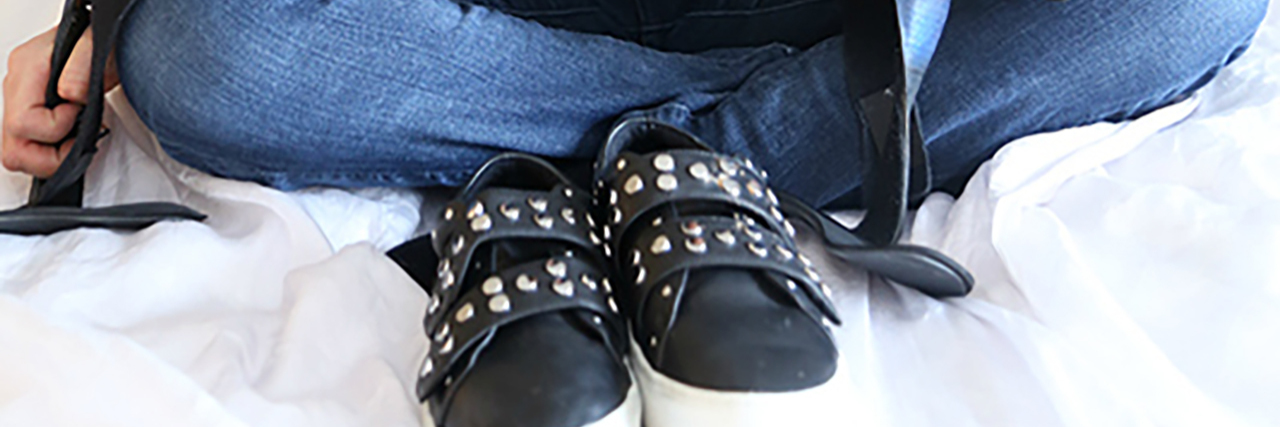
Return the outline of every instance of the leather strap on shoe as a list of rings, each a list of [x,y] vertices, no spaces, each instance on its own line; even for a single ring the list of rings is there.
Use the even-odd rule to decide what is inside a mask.
[[[417,389],[420,400],[444,392],[445,408],[452,399],[453,385],[461,382],[495,333],[504,326],[539,315],[558,311],[577,318],[585,329],[603,341],[620,364],[626,352],[625,326],[619,314],[603,258],[595,245],[603,243],[592,231],[594,221],[588,213],[591,199],[542,160],[519,154],[506,154],[489,161],[457,198],[445,207],[441,224],[433,232],[431,243],[439,257],[424,326],[430,339],[429,353]],[[482,246],[503,241],[558,242],[571,249],[540,260],[527,262],[493,271],[475,257]],[[528,190],[494,186],[485,181],[494,170],[516,168],[525,176],[551,177],[560,183],[548,191]],[[398,260],[404,254],[392,254]]]
[[[629,284],[626,308],[629,318],[637,318],[639,313],[656,313],[663,330],[646,330],[652,347],[661,348],[677,318],[686,283],[676,277],[692,271],[716,268],[733,268],[763,273],[770,278],[761,284],[775,287],[816,322],[840,324],[828,287],[822,284],[822,278],[797,248],[794,238],[795,230],[780,209],[778,196],[767,186],[767,175],[747,159],[716,153],[687,133],[649,119],[631,119],[619,125],[606,145],[597,167],[598,201],[608,201],[600,210],[608,219],[603,229],[619,273],[619,279]],[[683,144],[687,146],[638,154],[623,147],[634,135],[647,132],[670,133],[663,143]],[[664,217],[672,206],[682,213],[678,219]]]

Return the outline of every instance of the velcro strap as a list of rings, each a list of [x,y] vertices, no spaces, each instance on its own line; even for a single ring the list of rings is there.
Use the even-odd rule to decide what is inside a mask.
[[[432,240],[436,253],[440,255],[435,291],[431,293],[439,298],[438,305],[449,306],[453,304],[476,249],[486,243],[499,240],[524,239],[565,242],[580,247],[585,256],[598,256],[595,247],[602,242],[592,229],[594,222],[589,213],[590,196],[569,186],[559,185],[552,192],[519,190],[507,188],[491,188],[478,193],[473,199],[452,201],[444,209],[442,222],[433,233]]]
[[[609,197],[610,207],[605,239],[616,247],[625,231],[630,229],[637,220],[648,217],[652,211],[668,204],[707,202],[723,204],[763,222],[762,227],[779,233],[790,229],[778,207],[778,198],[766,185],[766,176],[748,160],[696,149],[677,149],[642,155],[624,151],[613,162],[604,176],[605,181],[611,183]]]
[[[594,314],[593,327],[609,341],[607,336],[623,329],[608,279],[595,262],[580,258],[557,257],[522,264],[485,278],[456,299],[454,305],[442,307],[433,299],[428,318],[429,354],[421,373],[423,378],[419,383],[419,396],[423,398],[462,379],[450,376],[465,374],[466,368],[457,373],[457,363],[475,360],[470,354],[483,349],[480,343],[501,327],[532,316],[555,311],[580,310]],[[621,356],[622,346],[612,346],[613,351]]]
[[[625,260],[635,268],[627,269],[635,272],[634,307],[641,312],[650,310],[649,302],[667,305],[662,312],[674,314],[677,299],[671,296],[680,294],[683,280],[671,280],[687,271],[723,267],[747,269],[768,272],[780,277],[774,284],[785,288],[799,306],[816,319],[826,317],[835,322],[839,322],[830,298],[830,290],[821,283],[822,279],[809,260],[799,252],[790,238],[748,223],[740,219],[712,216],[686,217],[682,222],[664,221],[637,231],[636,247]]]

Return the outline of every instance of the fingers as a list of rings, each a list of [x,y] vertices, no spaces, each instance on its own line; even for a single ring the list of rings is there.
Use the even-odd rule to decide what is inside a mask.
[[[29,140],[22,141],[6,136],[3,143],[4,156],[0,156],[4,167],[10,170],[29,174],[39,178],[47,178],[53,175],[69,153],[72,147],[70,143],[64,144],[59,147]]]
[[[93,48],[92,30],[90,27],[77,43],[64,70],[58,85],[58,94],[64,99],[74,103],[83,104],[87,103],[87,96],[90,83]],[[107,66],[104,73],[104,91],[109,91],[120,83],[115,65],[114,54],[108,57]]]
[[[47,143],[59,141],[70,132],[81,106],[73,104],[63,104],[52,110],[45,108],[45,92],[50,73],[50,61],[56,30],[52,30],[34,38],[15,49],[10,55],[9,72],[4,81],[4,118],[1,130],[0,161],[6,169],[47,177],[53,173],[71,147],[71,143],[56,147]]]

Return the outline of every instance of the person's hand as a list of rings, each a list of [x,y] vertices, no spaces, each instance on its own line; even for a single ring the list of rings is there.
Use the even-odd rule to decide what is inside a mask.
[[[34,38],[15,49],[9,56],[8,72],[3,81],[4,111],[0,157],[4,168],[44,178],[51,177],[73,146],[68,142],[59,148],[55,144],[63,139],[74,126],[75,118],[86,102],[89,82],[92,46],[92,30],[87,31],[78,42],[58,83],[58,94],[69,102],[52,109],[45,108],[45,93],[51,71],[50,64],[56,33],[56,28]],[[113,61],[109,61],[105,76],[105,89],[109,90],[119,84]]]

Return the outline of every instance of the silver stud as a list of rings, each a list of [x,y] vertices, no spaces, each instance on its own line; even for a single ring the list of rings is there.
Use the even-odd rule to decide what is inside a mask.
[[[548,200],[541,198],[530,197],[532,198],[527,199],[527,203],[531,208],[537,212],[542,213],[546,211],[548,206]]]
[[[664,298],[668,298],[673,294],[673,290],[671,286],[670,285],[666,285],[662,288],[661,292],[661,296]]]
[[[798,254],[798,258],[801,262],[801,263],[807,267],[811,267],[812,266],[812,262],[808,257],[803,254]]]
[[[441,301],[438,295],[432,295],[429,301],[428,308],[428,314],[433,314],[437,311],[441,304]]]
[[[580,282],[589,289],[594,292],[598,290],[598,283],[588,275],[584,273],[580,277]]]
[[[511,206],[504,203],[499,208],[500,213],[511,221],[517,221],[520,215],[520,211],[518,207]]]
[[[467,215],[467,219],[471,220],[479,217],[485,213],[484,205],[478,201],[473,203],[472,207],[468,211]]]
[[[650,346],[656,348],[658,344],[658,338],[655,336],[651,336],[649,342]]]
[[[766,189],[766,197],[771,204],[774,205],[778,205],[779,201],[776,195],[773,191],[772,189]]]
[[[652,224],[651,222],[652,227],[658,227],[662,225],[664,221],[663,217],[660,216],[653,219]]]
[[[763,240],[763,233],[750,227],[743,228],[743,233],[747,235],[750,239],[757,242]]]
[[[758,257],[763,258],[767,257],[768,253],[767,248],[760,246],[753,242],[747,245],[749,251]]]
[[[453,208],[449,207],[444,210],[443,214],[443,218],[446,220],[451,220],[455,217],[455,212]]]
[[[666,235],[658,235],[654,240],[650,248],[651,252],[655,255],[660,255],[669,252],[672,248],[671,242]]]
[[[629,195],[633,195],[641,191],[644,187],[644,183],[642,179],[639,175],[633,175],[624,183],[624,191]]]
[[[611,284],[608,278],[606,277],[601,279],[601,286],[602,286],[606,293],[610,293],[610,295],[613,291]]]
[[[752,170],[756,170],[756,168],[752,160],[748,159],[743,159],[744,164],[747,168]]]
[[[723,243],[727,245],[731,245],[735,244],[736,240],[734,235],[731,230],[721,230],[714,234],[716,239]]]
[[[445,355],[451,352],[453,348],[454,344],[454,337],[449,337],[447,341],[440,347],[439,354]]]
[[[719,165],[721,170],[730,176],[737,176],[739,168],[737,163],[727,158],[719,158]]]
[[[612,258],[612,252],[611,248],[607,245],[603,246],[604,253],[607,258]]]
[[[601,325],[603,321],[601,317],[599,316],[593,316],[592,320],[594,324]]]
[[[526,274],[522,274],[517,277],[516,282],[516,288],[524,292],[532,292],[536,291],[538,283],[536,279]]]
[[[435,335],[435,340],[438,342],[442,342],[449,338],[451,334],[451,327],[446,321],[443,326],[439,329]]]
[[[491,218],[487,215],[481,215],[481,216],[474,218],[471,223],[471,229],[475,232],[482,232],[487,231],[491,229],[493,224]]]
[[[567,198],[573,198],[574,194],[574,193],[573,189],[569,188],[565,188],[563,191],[564,196]]]
[[[489,310],[494,313],[503,313],[511,311],[511,302],[509,297],[504,294],[500,294],[491,298],[488,303]]]
[[[445,378],[444,383],[443,383],[445,387],[450,387],[453,381],[453,377],[451,376]]]
[[[610,205],[613,206],[617,204],[618,202],[618,193],[614,190],[610,189]]]
[[[781,211],[776,208],[778,207],[770,207],[770,212],[774,219],[778,221],[782,221],[786,219],[785,218],[781,212]]]
[[[684,234],[688,236],[697,237],[702,235],[704,230],[700,223],[691,220],[686,222],[681,225],[681,230]]]
[[[451,271],[451,260],[446,258],[439,263],[437,273],[439,278],[443,278],[446,273]]]
[[[434,369],[434,364],[432,358],[427,358],[422,367],[420,371],[420,377],[427,377]]]
[[[491,276],[482,283],[482,292],[487,296],[492,296],[501,292],[502,292],[504,286],[502,279],[497,276]]]
[[[633,249],[631,258],[633,258],[631,262],[632,266],[637,266],[640,264],[642,255],[639,249]]]
[[[821,281],[821,277],[816,270],[811,267],[806,267],[805,270],[806,275],[811,279],[815,281]]]
[[[653,160],[653,165],[657,170],[665,172],[673,171],[676,167],[674,158],[671,155],[663,153],[656,156]]]
[[[695,237],[687,240],[686,239],[685,246],[687,250],[693,253],[701,254],[707,252],[707,246],[706,242],[703,238]]]
[[[786,283],[787,286],[789,290],[793,291],[797,290],[798,285],[792,280],[788,279]]]
[[[567,264],[561,260],[551,259],[546,262],[545,271],[553,277],[562,279],[566,277],[567,273]]]
[[[821,284],[821,288],[823,293],[828,299],[832,299],[833,297],[833,290],[829,286],[824,283],[825,284]]]
[[[614,208],[612,220],[613,224],[620,224],[623,218],[623,215],[620,209],[616,208]]]
[[[647,277],[647,271],[643,266],[638,269],[636,280],[637,285],[644,283],[644,282]]]
[[[794,253],[788,249],[781,245],[776,245],[775,250],[780,256],[783,261],[791,261],[794,257]]]
[[[621,171],[625,169],[628,163],[627,163],[626,159],[619,159],[616,164],[616,170]]]
[[[611,239],[611,231],[612,227],[606,224],[603,228],[603,237],[606,241],[607,240]]]
[[[661,174],[656,180],[656,185],[659,190],[666,192],[671,192],[678,188],[678,181],[674,174]]]
[[[565,297],[572,297],[574,292],[574,287],[572,282],[568,280],[564,279],[557,279],[552,286],[553,290],[558,294]]]
[[[541,228],[550,230],[554,226],[554,222],[553,218],[545,214],[539,214],[534,217],[535,224]]]
[[[473,317],[475,312],[472,303],[466,303],[461,307],[459,308],[455,315],[455,320],[459,323],[463,323],[469,320]]]
[[[706,182],[713,179],[708,167],[704,163],[698,162],[690,166],[688,169],[689,174],[696,179]]]
[[[585,215],[584,216],[584,217],[591,228],[595,228],[597,225],[593,218],[593,216],[589,214]]]
[[[566,222],[570,225],[576,225],[576,219],[574,209],[565,207],[561,212],[561,216],[565,222]]]
[[[752,179],[746,183],[746,189],[750,195],[755,198],[759,198],[764,196],[763,186],[755,179]]]
[[[740,196],[741,192],[741,185],[736,181],[726,175],[721,174],[717,182],[718,186],[727,193],[735,198]]]
[[[457,256],[464,249],[465,243],[465,236],[458,236],[454,241],[450,248],[453,256]]]
[[[454,274],[451,269],[450,271],[446,271],[442,280],[442,289],[448,289],[455,285],[455,281],[456,279]]]
[[[614,299],[610,297],[610,298],[607,299],[607,303],[611,311],[615,313],[618,313],[619,311],[618,307]]]
[[[603,243],[602,241],[593,230],[589,234],[590,241],[591,241],[593,245],[600,245]]]
[[[783,220],[783,224],[784,230],[789,236],[794,237],[796,236],[796,230],[793,225],[789,220]]]

